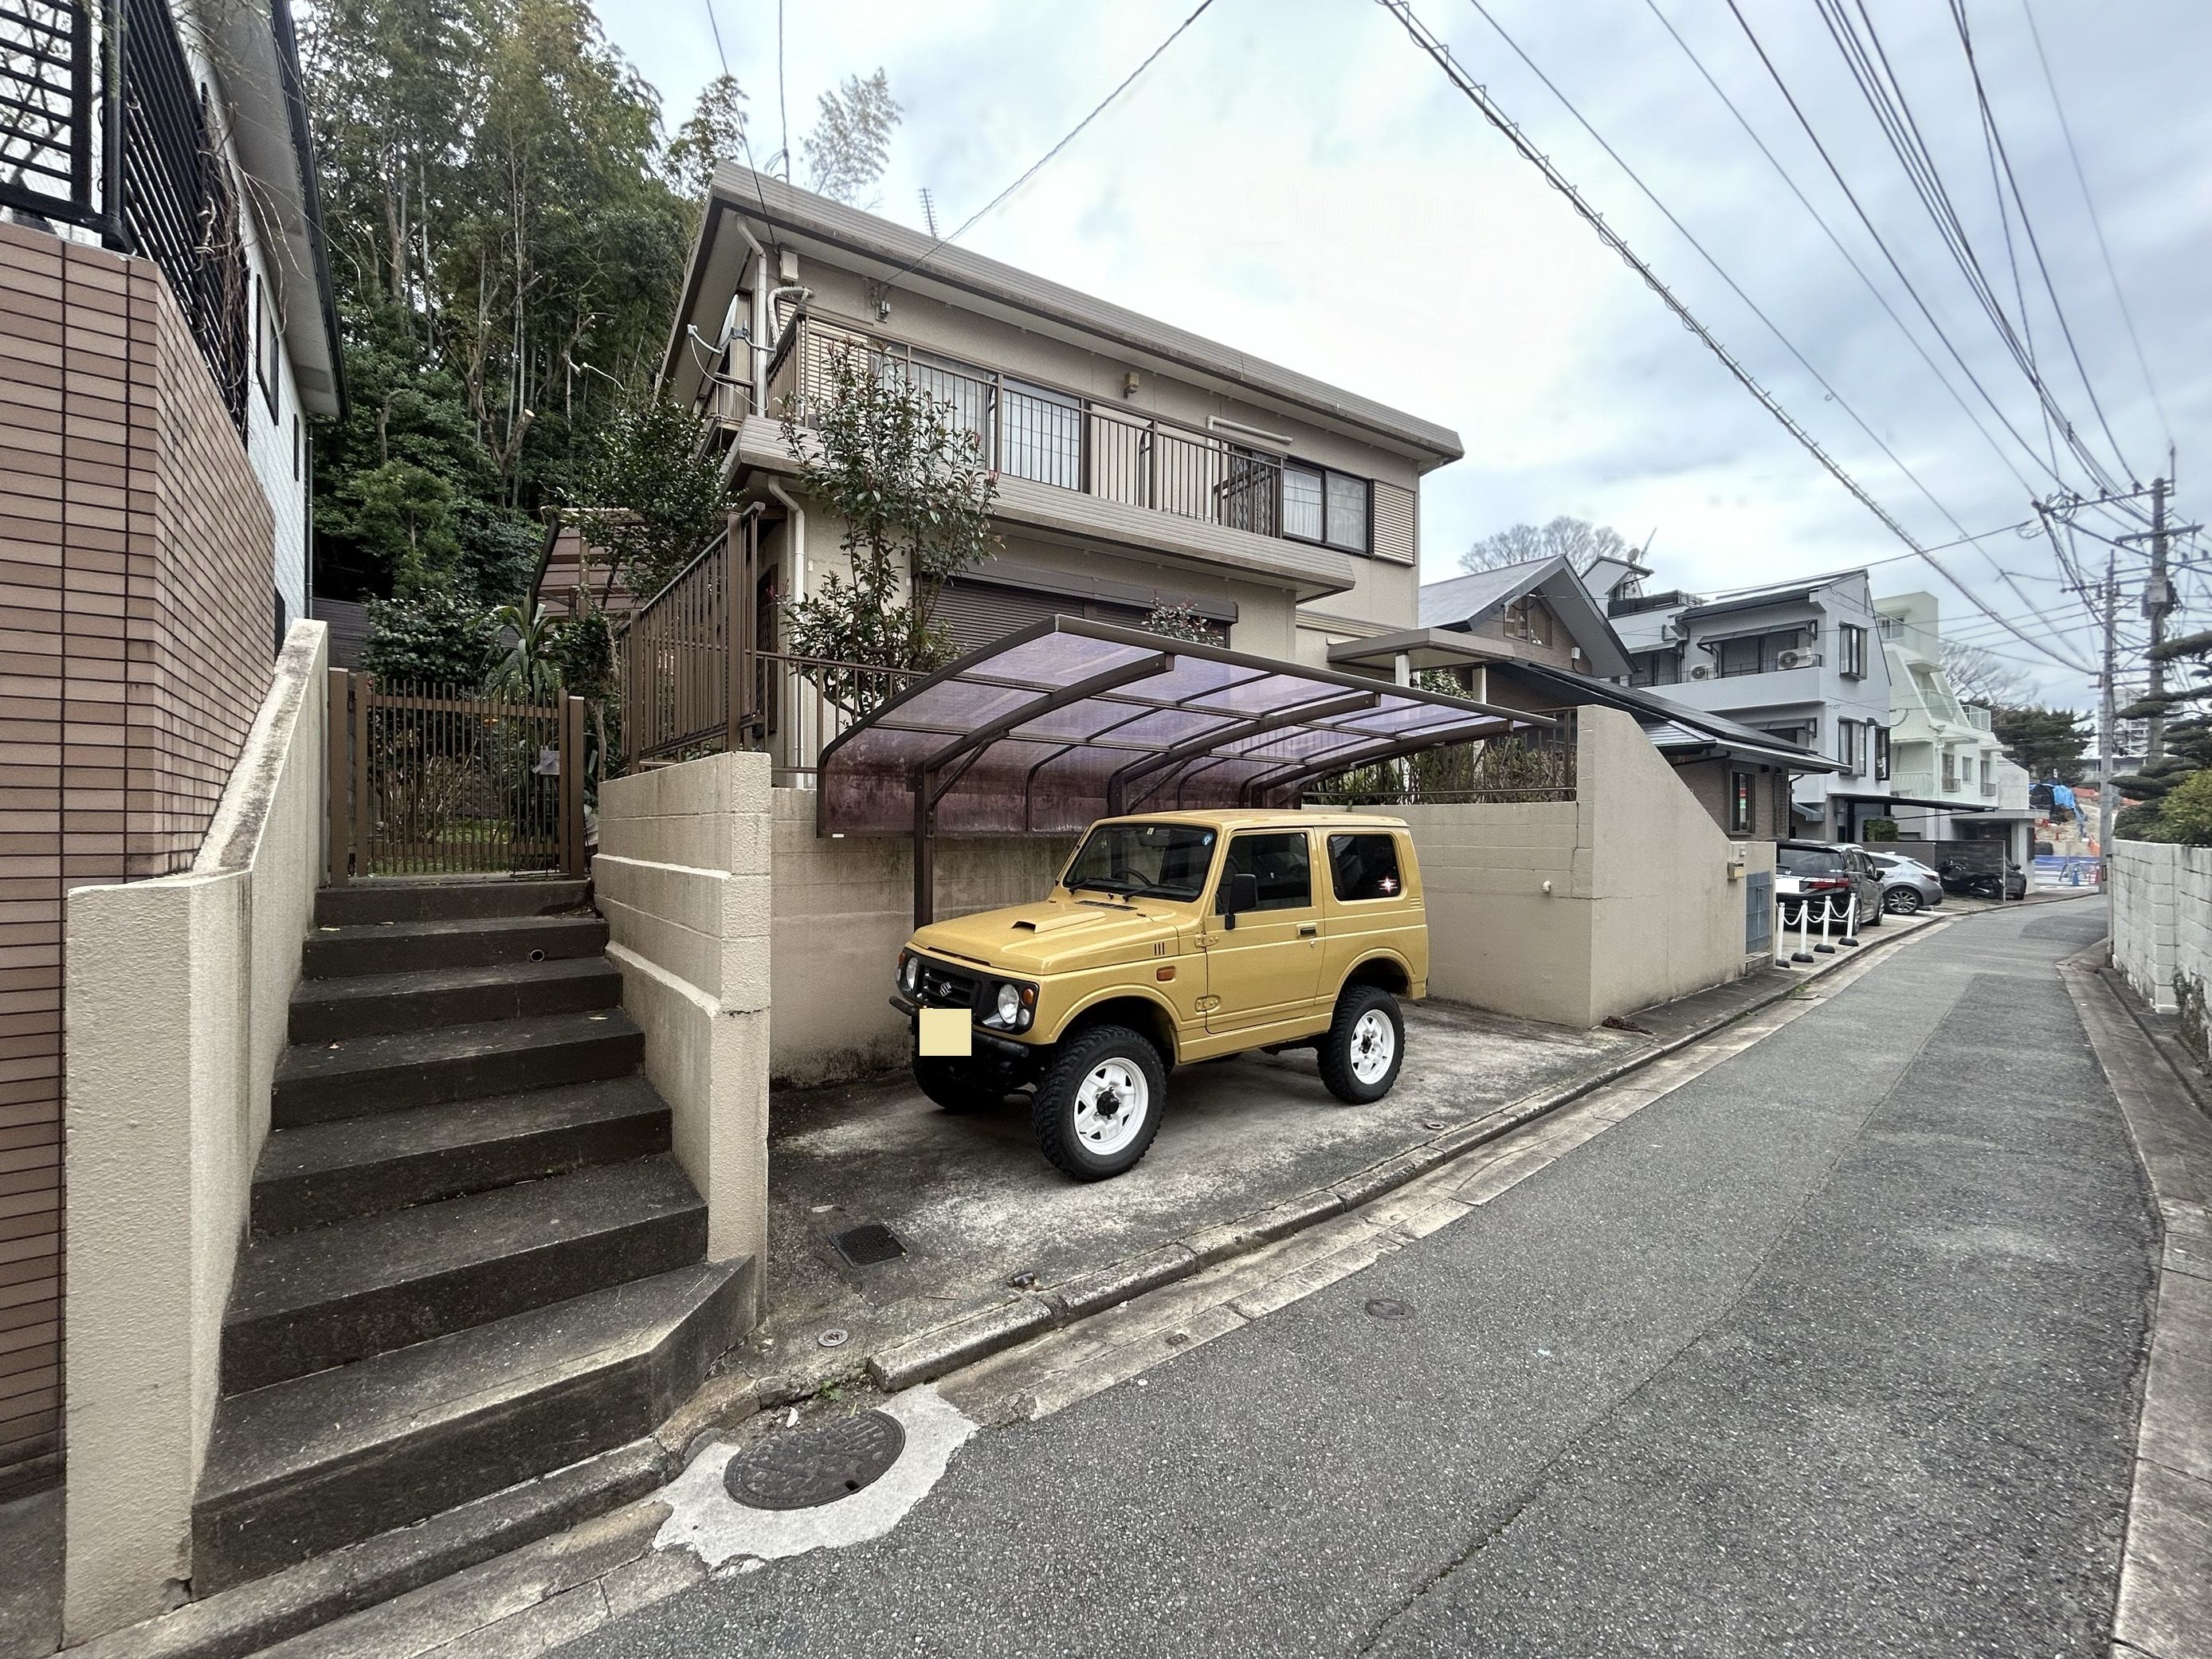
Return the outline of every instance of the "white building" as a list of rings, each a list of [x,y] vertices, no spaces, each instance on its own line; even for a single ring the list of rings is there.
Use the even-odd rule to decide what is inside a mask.
[[[2034,815],[2027,799],[2031,780],[2025,769],[2004,756],[1987,708],[1962,701],[1941,667],[1941,613],[1938,600],[1927,592],[1911,592],[1875,601],[1893,699],[1890,739],[1893,816],[1899,841],[2004,840],[2010,857],[2025,865],[2031,854]]]

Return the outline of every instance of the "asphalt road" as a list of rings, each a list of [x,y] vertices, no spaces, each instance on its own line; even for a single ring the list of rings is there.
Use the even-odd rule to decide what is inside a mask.
[[[564,1649],[576,1655],[2103,1655],[2107,1651],[2154,1258],[2150,1201],[2118,1112],[2052,964],[2100,933],[2087,907],[2038,907],[1953,926],[1473,1213],[1348,1279],[1044,1420],[984,1431],[890,1537],[718,1577]],[[1383,1296],[1412,1303],[1410,1318],[1376,1319],[1364,1304]]]

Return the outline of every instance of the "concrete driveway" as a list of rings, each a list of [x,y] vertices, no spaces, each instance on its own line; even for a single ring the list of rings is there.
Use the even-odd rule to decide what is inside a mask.
[[[1399,1085],[1384,1100],[1361,1108],[1339,1103],[1321,1085],[1312,1053],[1241,1056],[1175,1072],[1160,1132],[1146,1160],[1125,1176],[1089,1185],[1068,1181],[1044,1162],[1031,1140],[1026,1101],[1019,1097],[970,1115],[944,1113],[902,1078],[779,1095],[771,1104],[769,1328],[780,1364],[814,1350],[823,1330],[845,1330],[851,1349],[862,1352],[1005,1297],[1024,1274],[1045,1285],[1133,1256],[1211,1224],[1248,1214],[1332,1182],[1528,1094],[1602,1069],[1650,1042],[1648,1036],[1603,1029],[1582,1033],[1433,1003],[1407,1006],[1407,1056]],[[890,1228],[905,1254],[878,1265],[854,1266],[837,1247],[837,1236],[871,1222]]]

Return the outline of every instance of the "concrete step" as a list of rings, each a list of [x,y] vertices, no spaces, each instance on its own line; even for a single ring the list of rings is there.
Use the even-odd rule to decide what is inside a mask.
[[[257,1233],[283,1233],[543,1178],[592,1164],[615,1163],[666,1152],[670,1145],[670,1115],[665,1104],[641,1076],[632,1076],[335,1121],[276,1131],[266,1141],[252,1188],[252,1224]]]
[[[752,1292],[750,1261],[695,1264],[561,1302],[333,1370],[220,1400],[194,1511],[193,1592],[201,1596],[553,1471],[652,1431],[685,1399],[739,1336]]]
[[[289,1039],[295,1043],[314,1043],[388,1032],[418,1031],[439,1026],[608,1008],[620,1004],[623,985],[620,973],[603,957],[578,957],[521,963],[464,967],[301,981],[289,1010]]]
[[[307,978],[322,978],[495,965],[516,965],[551,959],[597,956],[609,939],[606,922],[594,915],[560,915],[376,922],[319,927],[305,941],[302,971]]]
[[[540,915],[580,910],[589,904],[589,883],[584,879],[552,877],[459,878],[441,880],[404,880],[370,878],[320,890],[316,899],[316,922],[322,927],[387,922]]]
[[[251,1240],[241,1255],[222,1329],[222,1385],[224,1394],[240,1394],[430,1340],[574,1296],[655,1274],[700,1260],[706,1244],[706,1206],[672,1157],[659,1155],[304,1231]]]
[[[633,1019],[618,1009],[506,1019],[292,1046],[279,1062],[271,1099],[271,1127],[275,1129],[617,1077],[634,1070],[643,1058],[644,1036]]]

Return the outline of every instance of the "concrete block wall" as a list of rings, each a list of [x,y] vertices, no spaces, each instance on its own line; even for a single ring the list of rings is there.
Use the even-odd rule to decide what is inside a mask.
[[[2122,841],[2115,843],[2111,858],[2112,938],[2114,964],[2143,1000],[2161,1012],[2183,1012],[2190,1023],[2184,1036],[2202,1057],[2212,1052],[2212,1021],[2208,1021],[2205,994],[2212,990],[2212,848]]]
[[[600,788],[599,849],[592,866],[596,901],[611,931],[609,954],[624,977],[623,1006],[646,1031],[645,1073],[672,1108],[673,1151],[708,1204],[709,1257],[765,1261],[769,1005],[769,756],[732,752],[608,781]]]
[[[71,1643],[164,1610],[191,1575],[191,1509],[216,1403],[222,1319],[247,1222],[252,1175],[268,1131],[270,1097],[324,862],[326,626],[304,620],[291,629],[272,684],[191,872],[140,882],[74,888],[66,908],[66,1162],[70,1187],[70,1260],[64,1310],[67,1464],[64,1629]]]
[[[817,837],[813,791],[775,789],[770,852],[773,870],[771,970],[776,990],[770,1021],[770,1070],[776,1083],[803,1086],[856,1078],[905,1063],[907,1026],[888,1003],[897,952],[913,931],[911,843],[897,836]],[[935,914],[943,919],[1043,897],[1073,850],[1074,837],[945,837],[938,845]]]

